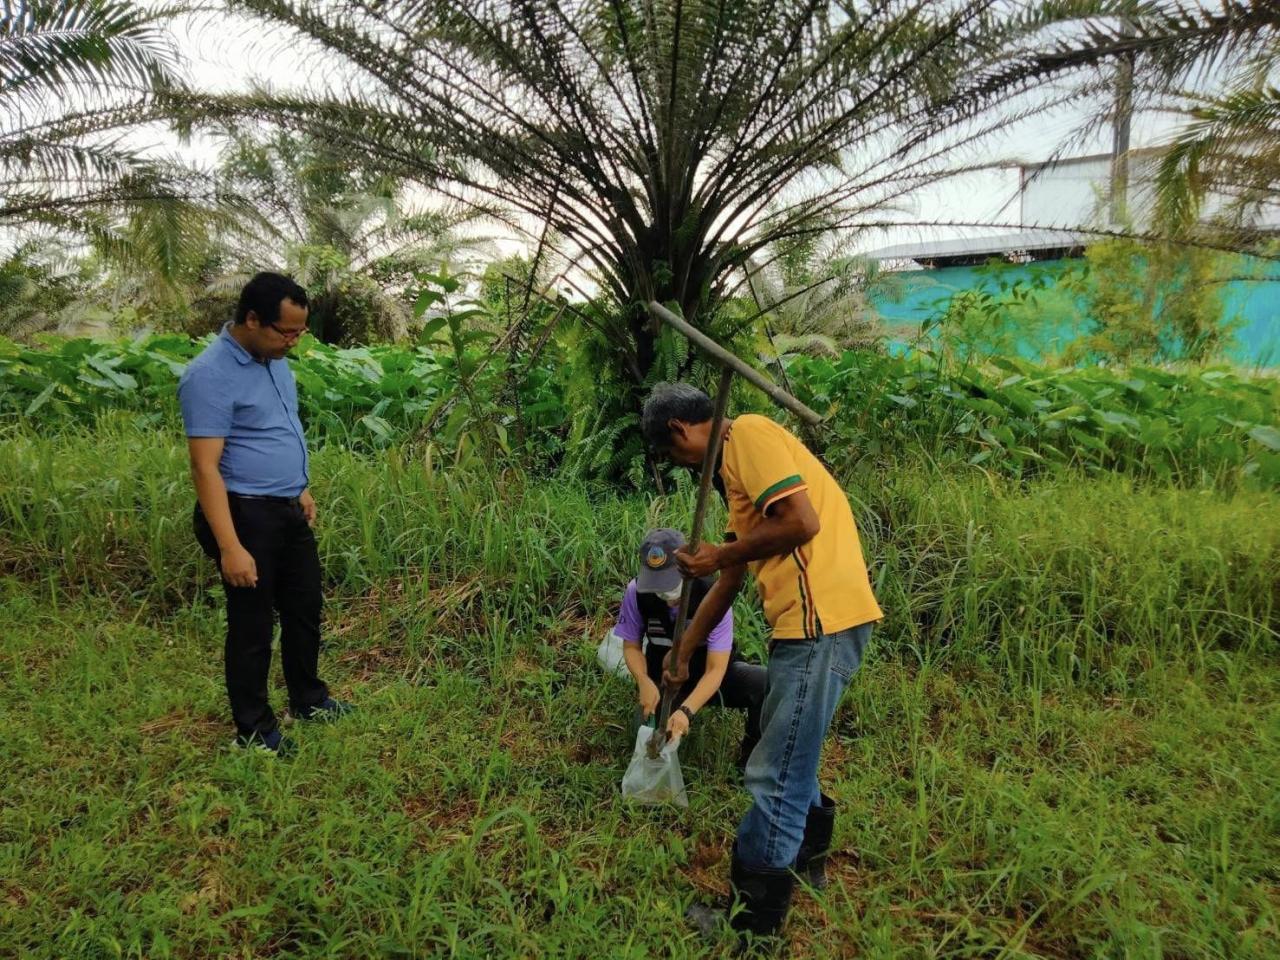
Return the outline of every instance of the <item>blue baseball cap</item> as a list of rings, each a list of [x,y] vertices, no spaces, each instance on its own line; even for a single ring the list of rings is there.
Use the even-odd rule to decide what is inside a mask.
[[[686,544],[686,539],[680,531],[668,528],[658,528],[647,533],[639,551],[641,560],[640,571],[636,578],[638,591],[648,593],[667,593],[679,588],[684,580],[675,560],[675,551]]]

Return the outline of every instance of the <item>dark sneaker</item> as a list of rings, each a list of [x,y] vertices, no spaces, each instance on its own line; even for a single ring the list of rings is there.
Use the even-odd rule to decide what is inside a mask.
[[[283,758],[292,757],[296,752],[296,746],[295,742],[281,733],[278,728],[264,734],[255,733],[248,736],[237,736],[233,743],[234,747],[259,751]]]
[[[327,698],[319,704],[296,711],[295,715],[298,719],[306,721],[333,722],[354,712],[356,708],[351,703],[331,698]]]

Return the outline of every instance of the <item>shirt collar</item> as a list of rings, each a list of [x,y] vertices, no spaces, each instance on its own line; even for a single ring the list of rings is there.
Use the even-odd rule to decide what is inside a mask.
[[[232,335],[230,331],[234,321],[228,321],[223,327],[219,335],[219,339],[225,341],[229,346],[238,363],[245,365],[255,361],[253,357]]]

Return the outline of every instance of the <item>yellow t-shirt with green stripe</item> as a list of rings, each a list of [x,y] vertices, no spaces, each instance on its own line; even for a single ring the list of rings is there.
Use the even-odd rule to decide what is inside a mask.
[[[820,532],[810,541],[790,553],[750,563],[775,640],[808,638],[833,633],[883,618],[873,594],[854,518],[845,494],[830,473],[804,445],[786,429],[766,417],[751,414],[735,417],[725,437],[720,472],[729,513],[729,531],[742,538],[763,521],[771,506],[779,500],[804,489],[820,521]]]

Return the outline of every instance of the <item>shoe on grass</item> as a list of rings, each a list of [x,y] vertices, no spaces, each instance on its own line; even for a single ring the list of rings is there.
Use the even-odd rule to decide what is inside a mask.
[[[257,733],[237,736],[233,742],[234,747],[242,749],[258,751],[282,758],[292,757],[296,752],[296,743],[289,738],[284,736],[277,727],[265,734]]]
[[[750,868],[738,858],[736,842],[731,862],[730,897],[728,903],[711,906],[698,903],[691,905],[686,912],[686,919],[708,945],[715,943],[731,930],[738,936],[734,955],[773,956],[783,948],[783,929],[791,904],[796,878],[791,869]]]
[[[356,711],[354,705],[348,702],[340,701],[330,697],[318,704],[295,711],[297,719],[305,721],[333,722]]]

